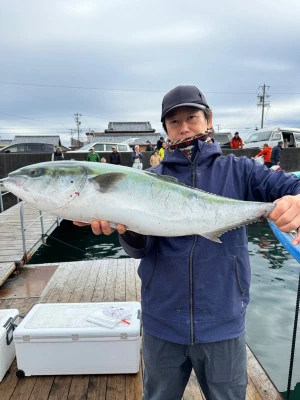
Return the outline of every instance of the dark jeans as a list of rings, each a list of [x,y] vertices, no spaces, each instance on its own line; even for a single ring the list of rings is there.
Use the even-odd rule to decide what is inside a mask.
[[[247,383],[246,352],[245,334],[237,338],[214,343],[189,345],[180,345],[162,340],[143,332],[143,356],[145,365],[144,380],[144,391],[143,400],[181,400],[193,367],[202,390],[206,396],[206,400],[245,400]]]

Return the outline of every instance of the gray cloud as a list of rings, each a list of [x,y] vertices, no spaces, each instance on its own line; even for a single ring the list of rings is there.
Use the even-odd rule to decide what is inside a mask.
[[[54,0],[50,1],[28,0],[3,0],[0,18],[1,72],[1,82],[0,113],[0,137],[27,132],[60,133],[66,142],[69,137],[69,129],[75,129],[74,112],[82,113],[82,130],[92,129],[101,131],[106,128],[109,121],[149,120],[157,130],[161,130],[160,117],[161,98],[166,91],[179,84],[195,84],[204,92],[214,112],[214,122],[222,127],[235,129],[252,128],[260,125],[260,110],[256,107],[258,87],[264,84],[270,86],[269,91],[271,106],[266,115],[265,124],[280,124],[300,126],[299,46],[300,28],[295,0],[253,1],[247,4],[234,0],[224,3],[214,0],[204,4],[194,0],[184,3],[178,0],[117,1],[101,2],[97,0]]]

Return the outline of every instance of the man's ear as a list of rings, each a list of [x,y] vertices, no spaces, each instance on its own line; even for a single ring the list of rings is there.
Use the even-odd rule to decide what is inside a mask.
[[[213,115],[212,111],[210,111],[210,115],[207,123],[208,125],[208,129],[212,128],[212,123]]]

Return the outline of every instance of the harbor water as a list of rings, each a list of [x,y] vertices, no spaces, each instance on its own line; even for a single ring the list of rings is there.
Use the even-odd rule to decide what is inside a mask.
[[[281,245],[273,234],[266,221],[248,226],[249,242],[249,251],[252,269],[251,302],[247,312],[247,343],[261,363],[279,390],[284,393],[287,387],[294,320],[296,299],[300,266]],[[67,221],[63,221],[61,226],[47,239],[47,244],[42,246],[30,260],[30,264],[111,258],[123,258],[127,256],[119,243],[116,232],[109,236],[97,236],[92,233],[89,226],[80,228]],[[300,400],[300,332],[298,332],[295,355],[293,372],[291,400]]]

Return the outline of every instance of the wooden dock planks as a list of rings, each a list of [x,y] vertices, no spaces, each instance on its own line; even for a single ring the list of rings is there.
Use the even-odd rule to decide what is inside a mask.
[[[19,203],[0,214],[0,286],[1,286],[16,267],[16,264],[20,263],[24,256],[20,212],[21,203]],[[42,242],[42,233],[40,220],[37,220],[33,225],[28,226],[40,216],[39,211],[28,204],[24,203],[24,228],[26,229],[25,234],[26,252],[29,254],[33,254]],[[57,226],[57,219],[44,213],[43,217],[44,233],[50,235]]]
[[[138,260],[128,259],[106,259],[101,260],[61,263],[42,293],[39,298],[12,299],[0,300],[0,308],[18,308],[23,315],[29,311],[36,302],[90,302],[113,301],[140,301],[140,280],[137,273]],[[143,366],[141,357],[141,367],[139,373],[135,374],[113,375],[88,375],[29,377],[18,380],[15,375],[17,368],[16,362],[14,362],[5,378],[0,384],[0,400],[7,400],[19,399],[26,400],[113,400],[142,400],[142,380]],[[249,382],[247,390],[247,400],[278,400],[282,398],[252,353],[248,348],[248,364]],[[205,400],[198,385],[195,375],[192,374],[182,400]]]

